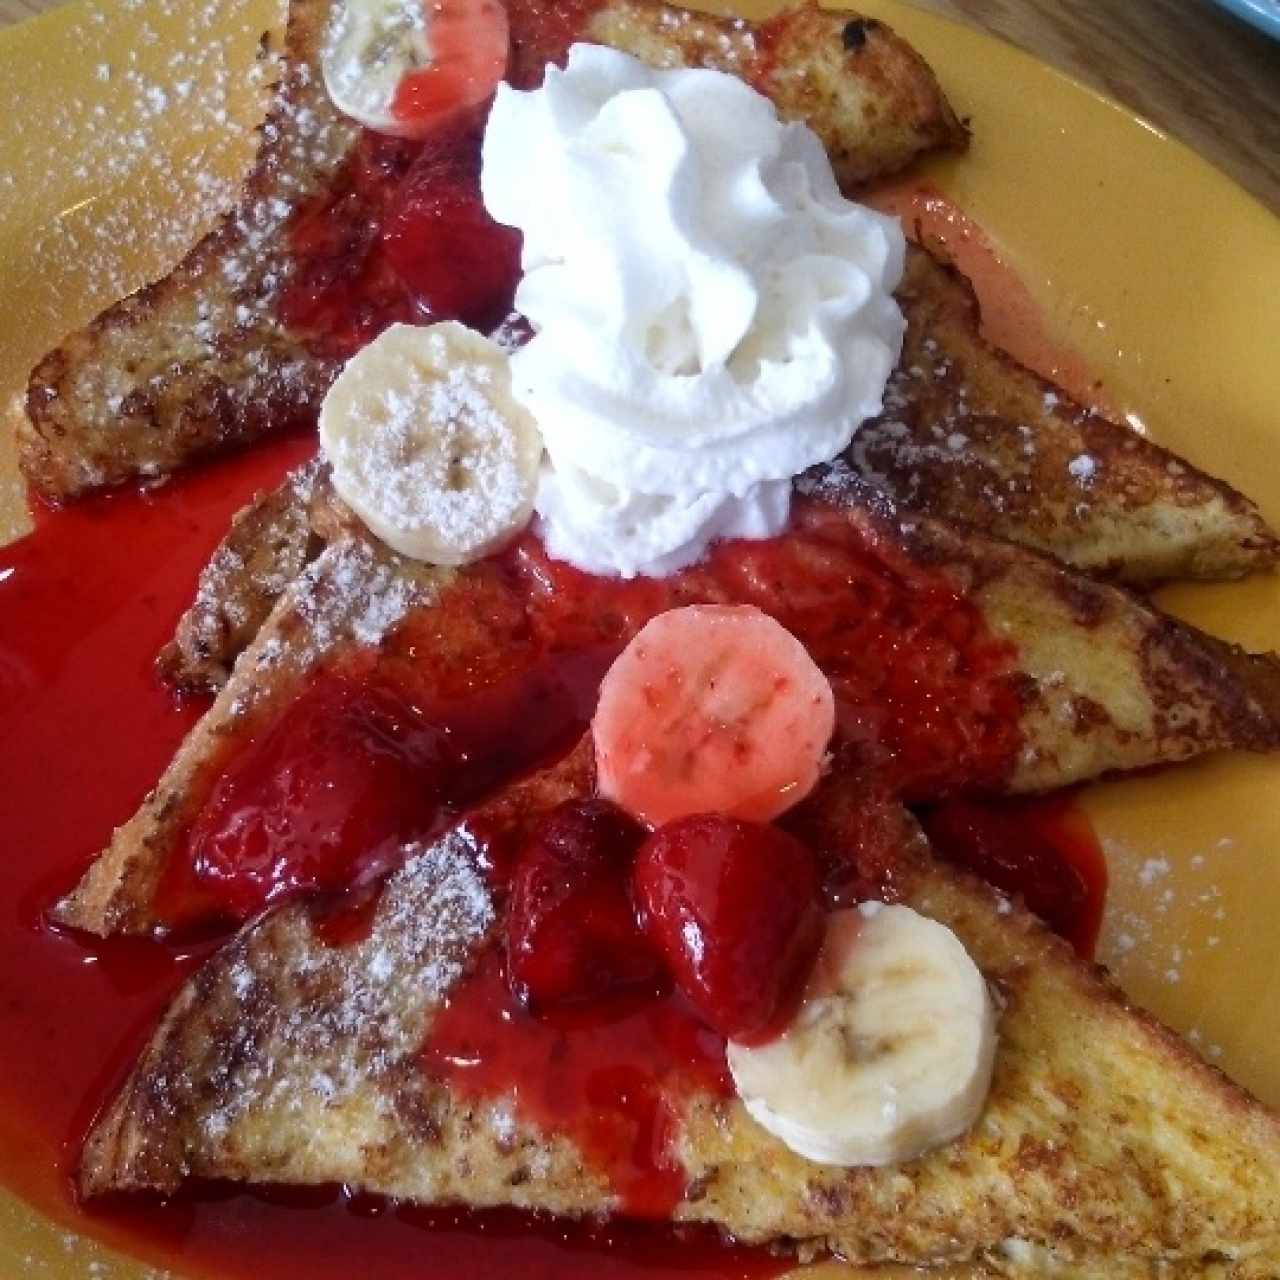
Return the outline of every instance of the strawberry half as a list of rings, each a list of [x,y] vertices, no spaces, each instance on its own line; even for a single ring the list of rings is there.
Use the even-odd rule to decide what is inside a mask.
[[[662,980],[661,961],[637,926],[628,893],[629,869],[645,834],[642,828],[608,801],[570,801],[553,811],[525,850],[513,878],[507,930],[508,983],[517,1000],[534,1011],[601,998],[646,987],[656,988]]]

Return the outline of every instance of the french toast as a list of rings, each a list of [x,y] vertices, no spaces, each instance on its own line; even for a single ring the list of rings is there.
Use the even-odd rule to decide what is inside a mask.
[[[1157,450],[1128,444],[1124,429],[1071,405],[1045,423],[1033,480],[1047,492],[986,513],[982,483],[1026,481],[1024,418],[1055,391],[980,342],[973,303],[937,265],[915,254],[905,297],[942,336],[913,327],[948,353],[917,380],[913,347],[898,377],[923,383],[916,417],[925,441],[961,404],[973,411],[985,480],[938,470],[931,507],[908,472],[878,472],[869,453],[812,472],[800,481],[792,533],[754,552],[724,547],[667,586],[613,596],[607,582],[578,607],[594,624],[605,618],[611,653],[662,605],[741,601],[780,614],[845,695],[838,748],[826,784],[786,821],[848,857],[859,896],[902,901],[953,928],[1000,996],[1002,1044],[996,1081],[982,1123],[959,1142],[892,1170],[831,1171],[792,1156],[721,1094],[672,1091],[673,1143],[688,1180],[671,1216],[808,1256],[830,1250],[865,1264],[974,1262],[992,1273],[1275,1275],[1280,1264],[1280,1125],[1053,939],[1019,904],[934,859],[902,803],[976,792],[1022,793],[1225,748],[1280,748],[1280,667],[1175,623],[1130,594],[1057,565],[1040,550],[1109,577],[1233,576],[1274,558],[1275,542],[1242,498]],[[450,830],[443,811],[400,848],[376,894],[362,873],[356,924],[332,931],[323,898],[268,899],[233,918],[253,920],[183,990],[83,1150],[82,1193],[174,1189],[187,1177],[301,1184],[334,1182],[424,1204],[507,1205],[578,1217],[619,1211],[617,1188],[570,1135],[534,1123],[505,1095],[463,1096],[424,1067],[423,1046],[446,1005],[464,1005],[498,952],[504,893],[484,876],[491,832],[521,831],[559,801],[592,794],[590,754],[583,742],[555,765],[516,780]],[[548,624],[536,594],[563,582],[531,537],[498,558],[453,573],[402,558],[368,535],[312,464],[242,514],[202,577],[199,598],[159,663],[175,683],[223,688],[142,807],[54,914],[61,923],[102,934],[178,929],[194,826],[247,753],[266,753],[325,678],[431,702],[441,686],[479,702]],[[859,631],[846,654],[874,681],[895,665],[926,676],[922,711],[945,743],[944,760],[911,760],[904,708],[860,707],[817,619],[836,610],[831,586],[851,564],[845,585],[868,614],[888,610],[906,643],[870,644]],[[760,80],[753,33],[633,2],[596,9],[589,34],[661,61],[671,53],[669,27],[692,60],[725,59]],[[147,424],[175,448],[146,460],[157,473],[273,428],[232,405],[233,430],[219,434],[220,407],[194,422],[187,387]],[[859,58],[880,27],[806,8],[769,33],[771,56],[794,68],[816,48]],[[316,377],[280,413],[292,421],[311,414],[337,359],[285,332],[271,307],[271,252],[253,295],[280,341],[267,366],[296,346]],[[516,79],[555,52],[519,36]],[[969,702],[947,697],[946,666],[962,667]],[[858,157],[827,138],[847,182],[857,178]],[[584,631],[564,648],[575,655],[603,647]],[[1080,487],[1097,497],[1097,519],[1081,509]],[[513,717],[495,716],[499,731],[521,737]]]
[[[1045,553],[1085,573],[1138,586],[1175,578],[1230,579],[1274,564],[1280,545],[1253,504],[1237,491],[1072,397],[981,337],[979,304],[968,280],[927,248],[909,244],[904,279],[896,294],[908,322],[902,355],[887,387],[884,414],[862,426],[843,459],[862,478],[905,507]],[[236,657],[302,560],[306,498],[292,477],[277,491],[254,498],[210,563],[191,609],[159,661],[163,676],[180,689],[215,690],[224,682]],[[256,565],[255,582],[228,581],[228,566]],[[251,623],[230,624],[224,614],[249,610],[245,589],[252,591]],[[225,592],[230,604],[221,612],[216,600]]]
[[[361,198],[344,187],[343,173],[361,132],[334,109],[320,81],[318,55],[329,6],[321,0],[301,0],[291,7],[281,87],[242,203],[168,277],[117,304],[46,357],[33,373],[20,433],[23,468],[35,488],[56,501],[136,476],[159,476],[197,458],[312,420],[341,363],[332,349],[284,323],[277,304],[293,270],[287,229],[299,205],[338,190],[343,201]],[[1054,553],[1071,565],[1134,582],[1173,577],[1233,577],[1275,561],[1278,545],[1253,506],[1235,491],[1096,413],[1090,413],[979,338],[976,304],[962,283],[915,251],[899,296],[909,323],[906,349],[883,417],[863,430],[850,457],[860,469],[909,504]],[[654,63],[716,66],[746,77],[773,97],[784,115],[808,121],[822,137],[845,189],[902,167],[930,147],[964,147],[967,137],[926,66],[882,24],[801,6],[769,21],[766,32],[637,0],[618,0],[594,9],[577,34],[630,51]],[[564,51],[547,43],[537,2],[511,3],[514,81],[536,80],[546,59]],[[209,682],[170,663],[180,685]],[[223,677],[224,661],[205,674],[214,682]],[[756,40],[770,49],[767,67]]]
[[[195,599],[179,621],[174,637],[157,656],[157,670],[174,687],[190,691],[216,689],[228,678],[230,661],[251,643],[278,598],[319,553],[322,543],[311,527],[312,500],[325,468],[317,459],[292,471],[277,488],[258,494],[238,513],[201,573]]]
[[[820,788],[805,804],[830,835],[867,825],[868,806],[888,804],[877,825],[888,834],[877,854],[854,868],[861,895],[906,903],[956,932],[997,994],[1000,1008],[995,1079],[980,1121],[965,1137],[901,1166],[840,1169],[801,1159],[755,1124],[739,1100],[662,1076],[670,1146],[685,1174],[672,1221],[710,1223],[737,1239],[866,1264],[978,1262],[1001,1274],[1041,1274],[1050,1262],[1088,1274],[1193,1275],[1275,1275],[1280,1254],[1280,1121],[1140,1010],[1013,900],[934,859],[908,815],[844,776]],[[524,780],[431,845],[411,847],[383,890],[367,931],[353,941],[324,940],[306,905],[285,906],[245,929],[186,984],[86,1144],[79,1175],[82,1194],[175,1189],[188,1177],[302,1185],[333,1182],[419,1204],[506,1205],[576,1217],[617,1212],[618,1188],[569,1133],[545,1131],[512,1095],[460,1089],[432,1072],[423,1051],[444,1006],[477,998],[477,973],[497,951],[503,900],[478,868],[488,832],[591,789],[590,753],[585,744],[543,773]],[[546,1071],[563,1051],[553,1033]]]
[[[896,295],[908,322],[903,351],[885,394],[885,412],[862,426],[844,459],[863,478],[906,507],[1041,551],[1092,575],[1138,586],[1169,579],[1225,579],[1271,566],[1280,552],[1280,543],[1249,499],[1134,432],[1082,404],[981,337],[978,299],[963,276],[925,247],[909,245],[904,279]],[[259,569],[252,611],[255,627],[300,563],[305,502],[290,480],[278,492],[256,499],[213,559],[193,606],[161,660],[161,671],[177,688],[217,689],[253,628],[214,619],[218,594],[228,592],[231,612],[245,609],[241,586],[227,582],[227,567],[246,559]],[[293,541],[280,539],[284,528],[294,529]]]
[[[1036,553],[901,510],[839,463],[801,480],[810,497],[798,504],[796,557],[811,573],[834,536],[875,557],[875,581],[892,585],[918,571],[929,575],[917,589],[926,597],[945,590],[949,616],[966,617],[992,637],[996,673],[986,687],[991,699],[1007,708],[1013,728],[992,713],[946,711],[959,727],[945,731],[956,760],[921,759],[903,788],[916,801],[966,789],[1018,793],[1043,791],[1117,771],[1173,762],[1220,749],[1280,749],[1280,659],[1246,653],[1164,616],[1136,596],[1069,571]],[[62,923],[96,933],[145,931],[163,920],[155,901],[166,867],[207,798],[230,743],[251,737],[300,695],[312,670],[350,663],[414,685],[424,667],[447,674],[453,665],[480,672],[498,668],[502,653],[528,643],[539,589],[555,571],[529,543],[531,595],[511,588],[502,571],[483,563],[458,571],[434,570],[386,550],[330,495],[318,504],[316,527],[332,541],[287,590],[155,788],[54,914]],[[747,567],[719,577],[696,566],[677,577],[669,593],[626,608],[606,595],[579,603],[585,617],[619,615],[618,646],[658,609],[688,603],[753,603],[782,618],[809,646],[817,645],[832,603],[818,592],[764,573],[744,547]],[[846,562],[833,559],[832,574],[838,580]]]
[[[163,476],[186,463],[311,420],[342,362],[280,320],[277,305],[294,269],[286,229],[299,204],[341,186],[341,172],[361,136],[359,127],[336,111],[323,87],[319,57],[331,0],[293,0],[289,8],[283,79],[263,133],[262,148],[240,204],[169,275],[112,307],[45,357],[33,371],[19,432],[22,468],[32,485],[48,499],[61,500],[136,477]],[[540,81],[547,61],[561,59],[573,38],[609,44],[660,65],[706,65],[740,74],[773,99],[783,117],[805,119],[822,138],[839,180],[850,187],[903,168],[925,150],[964,147],[968,137],[923,60],[884,24],[805,5],[778,14],[763,28],[677,9],[649,0],[611,0],[575,8],[573,20],[555,19],[544,0],[508,0],[513,49],[508,77],[518,86]]]
[[[1200,472],[1131,429],[1075,401],[1066,391],[1032,372],[980,336],[980,305],[967,279],[922,247],[912,246],[897,297],[908,320],[902,356],[886,390],[884,414],[860,428],[846,457],[859,473],[903,505],[1046,552],[1085,572],[1136,584],[1175,578],[1232,578],[1276,563],[1280,543],[1251,502],[1226,484]]]

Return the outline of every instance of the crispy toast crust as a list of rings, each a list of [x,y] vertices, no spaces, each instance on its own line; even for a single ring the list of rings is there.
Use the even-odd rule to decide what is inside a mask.
[[[1017,905],[982,883],[932,860],[905,812],[898,810],[896,858],[877,867],[881,896],[906,902],[954,929],[998,993],[1001,1010],[996,1074],[984,1114],[970,1134],[914,1162],[887,1169],[832,1169],[796,1157],[752,1121],[738,1101],[697,1094],[670,1099],[678,1120],[675,1145],[689,1178],[675,1220],[709,1222],[745,1241],[782,1244],[808,1254],[830,1249],[858,1263],[985,1261],[1016,1272],[1010,1241],[1077,1265],[1168,1263],[1192,1273],[1213,1257],[1280,1259],[1280,1122],[1150,1017],[1131,1007],[1117,989]],[[186,985],[86,1145],[80,1177],[83,1193],[172,1188],[189,1176],[300,1184],[336,1182],[423,1204],[509,1205],[573,1216],[609,1213],[617,1207],[606,1181],[564,1135],[539,1132],[505,1096],[466,1101],[422,1071],[418,1056],[435,1008],[489,945],[501,911],[475,866],[476,840],[465,823],[429,848],[414,847],[385,890],[368,939],[337,948],[316,940],[307,907],[290,905],[245,930]],[[547,773],[516,786],[518,812],[590,791],[587,752],[581,748]],[[859,819],[867,801],[845,778],[811,801],[839,826],[842,802]]]
[[[19,424],[21,463],[29,481],[46,497],[58,501],[136,477],[165,475],[187,463],[313,419],[341,364],[280,323],[275,300],[292,273],[285,229],[296,204],[328,188],[360,136],[358,128],[334,109],[324,89],[318,60],[332,0],[291,0],[284,73],[241,203],[169,275],[112,307],[45,357],[31,374],[24,419]],[[805,5],[777,16],[762,27],[701,15],[645,0],[607,0],[582,7],[581,36],[613,44],[657,63],[718,66],[745,76],[774,98],[784,116],[806,118],[822,137],[842,181],[850,185],[900,169],[922,152],[937,147],[964,148],[968,137],[922,59],[885,26]],[[521,83],[540,79],[546,60],[562,54],[567,33],[560,18],[554,47],[535,37],[545,28],[545,0],[508,0],[513,32],[512,78]],[[851,46],[844,33],[859,22],[864,38]]]
[[[326,469],[318,458],[294,470],[276,489],[259,493],[233,518],[231,526],[200,574],[195,600],[180,619],[173,638],[158,654],[156,666],[161,677],[181,692],[215,691],[225,684],[235,657],[252,643],[277,601],[322,549],[323,543],[311,526],[311,508]]]
[[[316,70],[330,0],[291,0],[282,79],[263,131],[259,154],[240,203],[170,274],[114,305],[43,358],[30,375],[25,419],[18,424],[21,466],[31,484],[46,497],[57,501],[133,478],[165,475],[186,463],[313,420],[316,406],[338,370],[338,363],[306,352],[275,318],[274,298],[290,272],[283,230],[295,204],[325,187],[358,137],[358,130],[333,109]]]
[[[916,563],[945,567],[981,612],[990,630],[1015,644],[1023,708],[1020,724],[1024,745],[1006,787],[1012,793],[1044,792],[1111,773],[1175,762],[1217,750],[1240,749],[1263,752],[1280,749],[1280,656],[1247,652],[1171,618],[1125,589],[1080,575],[1040,554],[903,510],[841,462],[803,478],[801,488],[844,509],[875,536],[897,539]]]
[[[1276,563],[1280,544],[1253,504],[1227,484],[1209,476],[1128,428],[1084,406],[980,336],[981,312],[971,285],[961,274],[923,248],[911,246],[898,298],[908,322],[902,357],[885,393],[885,413],[860,429],[847,457],[860,474],[905,506],[1046,552],[1085,572],[1138,584],[1173,578],[1232,578]]]
[[[922,565],[944,570],[981,613],[989,630],[1016,646],[1012,681],[1020,698],[1022,747],[1004,789],[1016,793],[1048,790],[1107,773],[1169,763],[1220,749],[1280,749],[1280,659],[1249,655],[1170,619],[1120,588],[1083,578],[1032,552],[900,511],[846,467],[834,466],[808,478],[802,486],[877,540]],[[295,696],[312,667],[358,651],[376,664],[396,628],[428,624],[440,592],[465,592],[479,579],[471,570],[449,573],[404,560],[380,546],[330,494],[317,506],[315,527],[333,541],[278,601],[265,625],[139,811],[120,829],[74,891],[54,911],[61,923],[96,933],[141,932],[157,924],[154,894],[165,864],[204,801],[229,740],[266,721]],[[488,650],[467,628],[470,611],[450,612],[446,654]],[[479,612],[473,626],[487,626]]]

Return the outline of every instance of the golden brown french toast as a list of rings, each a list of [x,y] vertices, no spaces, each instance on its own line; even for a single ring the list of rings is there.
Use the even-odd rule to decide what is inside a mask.
[[[879,557],[887,583],[916,568],[933,575],[921,590],[947,588],[1002,647],[1001,673],[987,688],[1013,709],[1014,725],[999,771],[954,772],[949,762],[913,787],[915,800],[956,786],[1019,793],[1048,790],[1112,772],[1168,763],[1222,749],[1280,749],[1280,659],[1246,653],[1164,616],[1140,598],[1069,571],[1033,552],[898,510],[851,471],[838,465],[801,481],[814,497],[798,504],[797,529],[810,538],[797,553],[812,571],[828,537],[838,535]],[[310,671],[358,656],[361,665],[397,679],[419,680],[422,667],[474,666],[479,671],[530,629],[527,599],[511,593],[498,569],[483,563],[458,572],[436,570],[396,556],[329,504],[318,525],[333,541],[276,603],[270,617],[153,791],[55,912],[60,922],[96,933],[144,931],[158,923],[155,895],[166,865],[208,795],[228,743],[252,734],[296,699]],[[658,608],[691,603],[752,603],[776,615],[811,588],[748,570],[728,580],[695,568],[680,575]],[[826,619],[832,602],[824,596],[814,614],[782,614],[807,643],[804,617]],[[615,640],[620,645],[649,615],[625,614]],[[971,734],[982,741],[991,724],[978,713]],[[957,753],[968,749],[968,728],[954,740]]]
[[[1273,654],[1253,655],[1172,619],[1135,595],[1076,573],[1014,545],[963,531],[899,507],[838,462],[799,482],[802,489],[822,497],[884,536],[897,537],[917,564],[945,565],[980,611],[990,629],[1016,646],[1018,669],[1031,679],[1021,682],[1023,748],[1007,785],[1012,793],[1050,790],[1112,772],[1186,759],[1208,751],[1231,748],[1264,751],[1280,749],[1280,658]]]
[[[892,855],[867,868],[866,893],[906,903],[953,929],[1000,998],[994,1083],[979,1121],[967,1135],[903,1165],[846,1169],[815,1164],[791,1152],[752,1120],[736,1097],[659,1083],[671,1117],[670,1144],[686,1175],[672,1220],[714,1224],[741,1241],[770,1243],[808,1255],[829,1250],[856,1264],[980,1262],[999,1274],[1038,1274],[1050,1262],[1094,1275],[1182,1274],[1269,1275],[1280,1261],[1280,1121],[1150,1018],[1018,905],[965,874],[933,860],[906,811],[896,810],[882,822],[898,829]],[[474,998],[465,978],[495,949],[504,905],[478,868],[490,823],[483,810],[431,845],[410,847],[384,889],[366,936],[337,945],[322,938],[306,905],[286,906],[244,930],[186,984],[87,1143],[79,1175],[83,1194],[174,1188],[190,1177],[301,1185],[333,1182],[419,1204],[508,1205],[573,1217],[617,1212],[619,1200],[607,1174],[568,1132],[546,1131],[505,1093],[462,1094],[425,1067],[423,1051],[443,1001]],[[591,791],[589,752],[584,747],[502,797],[500,821]],[[807,801],[836,827],[864,821],[867,797],[846,778]]]
[[[160,675],[176,688],[188,691],[216,690],[226,681],[234,658],[250,644],[281,595],[323,548],[311,525],[311,509],[316,487],[322,480],[324,467],[318,458],[292,471],[276,489],[257,494],[233,519],[229,529],[200,574],[195,599],[179,621],[174,637],[161,651],[156,661]]]
[[[296,695],[312,669],[338,653],[363,650],[375,654],[384,633],[413,609],[428,609],[450,574],[400,557],[372,538],[338,537],[285,589],[210,708],[188,735],[157,785],[131,820],[114,832],[111,844],[91,867],[73,895],[55,908],[55,915],[65,923],[102,934],[145,931],[155,923],[154,900],[171,853],[208,791],[208,774],[222,762],[225,742],[266,722]],[[461,631],[454,637],[459,653],[475,639]]]
[[[140,476],[164,475],[191,461],[312,419],[340,364],[281,322],[276,307],[293,269],[286,229],[297,205],[329,187],[355,146],[361,130],[334,109],[323,86],[318,59],[332,0],[291,0],[281,88],[264,129],[262,148],[239,206],[166,277],[110,308],[44,358],[32,373],[21,435],[21,463],[30,482],[55,501]],[[513,45],[510,78],[517,84],[540,82],[547,60],[561,58],[572,38],[608,43],[657,64],[713,66],[743,76],[774,100],[784,117],[805,119],[823,139],[839,180],[849,186],[901,169],[922,152],[939,147],[964,148],[968,137],[922,59],[884,24],[803,4],[771,18],[764,28],[641,0],[609,0],[576,8],[569,23],[540,0],[508,0]]]
[[[304,350],[276,319],[274,301],[290,269],[282,230],[297,205],[330,183],[359,134],[358,127],[334,111],[318,72],[318,53],[330,7],[327,0],[295,0],[290,4],[281,81],[262,133],[262,145],[238,206],[166,276],[111,307],[43,358],[30,375],[26,418],[18,423],[21,466],[30,483],[47,498],[60,500],[135,477],[163,476],[187,462],[314,419],[314,407],[337,372],[338,364]]]
[[[909,245],[905,276],[897,296],[908,322],[903,352],[885,394],[886,411],[861,428],[844,460],[866,481],[906,507],[1043,552],[1089,574],[1138,585],[1170,578],[1230,578],[1274,564],[1280,544],[1252,503],[1240,493],[1081,403],[982,338],[980,311],[972,287],[956,270],[920,246]],[[192,608],[160,660],[164,677],[181,689],[216,689],[270,607],[272,593],[261,589],[269,578],[277,596],[295,568],[296,554],[275,536],[282,523],[301,531],[305,506],[288,480],[277,493],[256,497],[211,561]],[[251,625],[227,626],[215,603],[220,592],[228,592],[231,611],[242,612],[241,586],[227,580],[226,566],[243,560],[260,565]]]
[[[1046,552],[1083,571],[1137,584],[1172,578],[1232,578],[1276,563],[1280,543],[1251,502],[1230,487],[1098,412],[1077,403],[1065,390],[1030,371],[981,336],[979,303],[967,279],[922,248],[911,245],[897,297],[909,322],[902,356],[885,393],[885,413],[860,429],[847,456],[859,473],[902,504]]]

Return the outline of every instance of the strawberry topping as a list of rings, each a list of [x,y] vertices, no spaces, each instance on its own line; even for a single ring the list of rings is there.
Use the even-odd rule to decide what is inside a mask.
[[[805,846],[777,828],[716,815],[698,815],[670,823],[649,838],[638,855],[633,874],[633,890],[639,915],[648,937],[659,947],[679,988],[707,1023],[728,1038],[753,1043],[770,1037],[789,1019],[819,950],[824,928],[816,860]]]
[[[661,961],[637,926],[627,891],[627,872],[644,836],[643,828],[606,800],[564,803],[550,814],[522,856],[513,879],[507,939],[508,981],[517,1000],[536,1011],[560,1004],[598,999],[626,989],[658,988],[661,977]]]

